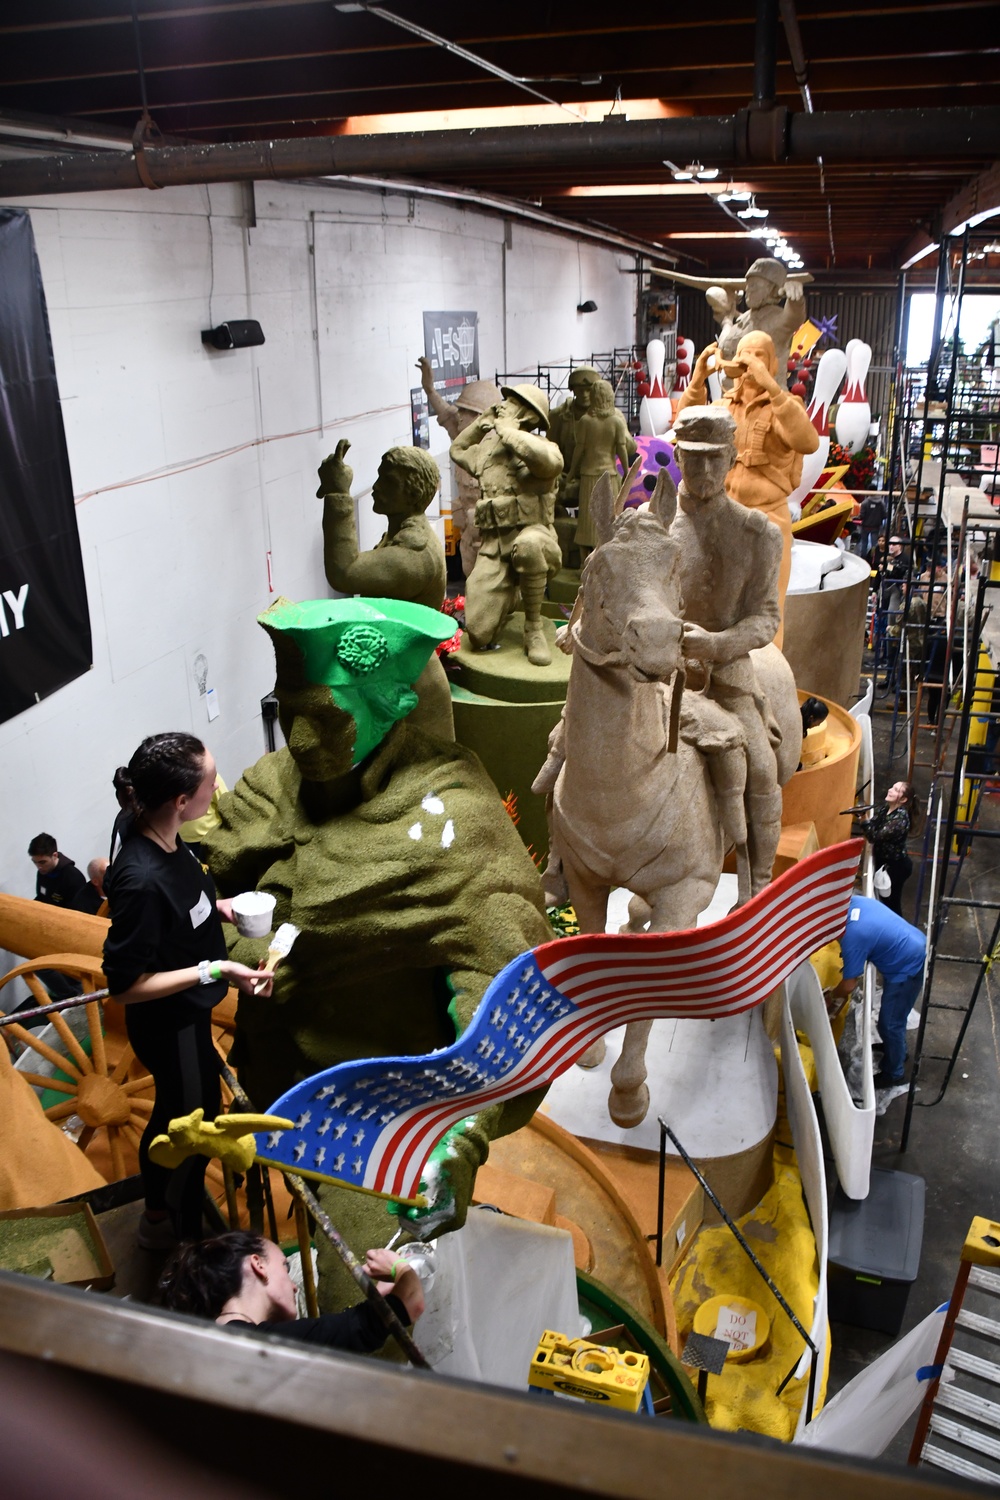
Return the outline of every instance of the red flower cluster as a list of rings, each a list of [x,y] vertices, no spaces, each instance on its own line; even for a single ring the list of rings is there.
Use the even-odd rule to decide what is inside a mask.
[[[446,597],[441,606],[440,612],[450,617],[459,620],[464,624],[465,595],[459,595],[452,598]],[[459,627],[452,638],[445,642],[438,645],[436,652],[439,657],[447,657],[455,654],[459,649],[463,633],[463,628]]]
[[[876,454],[874,447],[870,442],[853,454],[841,445],[831,442],[827,464],[831,467],[847,464],[848,469],[842,481],[847,489],[868,489],[874,475]]]

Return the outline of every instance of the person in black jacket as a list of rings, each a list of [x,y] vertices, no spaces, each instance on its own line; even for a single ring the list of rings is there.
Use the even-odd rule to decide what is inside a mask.
[[[36,900],[41,903],[66,909],[73,907],[79,895],[87,889],[88,881],[73,861],[59,851],[56,839],[48,833],[41,833],[32,839],[28,847],[28,854],[36,868]],[[37,970],[37,977],[45,986],[54,1001],[82,993],[79,983],[59,970]],[[31,1008],[37,1004],[37,1000],[30,996],[19,1008]],[[39,1026],[45,1022],[39,1021],[32,1024]]]
[[[211,1031],[211,1009],[225,997],[230,983],[249,994],[260,977],[259,972],[228,959],[221,918],[233,919],[229,902],[217,902],[213,880],[178,836],[182,823],[206,813],[216,784],[215,761],[202,743],[192,735],[178,732],[152,736],[143,741],[128,764],[133,812],[121,828],[121,844],[104,880],[112,921],[104,947],[103,967],[112,997],[126,1006],[126,1031],[136,1056],[155,1078],[156,1100],[138,1152],[147,1206],[138,1228],[139,1245],[147,1249],[168,1249],[180,1238],[200,1238],[205,1157],[191,1157],[173,1171],[150,1162],[147,1148],[156,1135],[165,1133],[171,1119],[201,1107],[209,1119],[219,1110],[219,1072]],[[258,993],[270,995],[270,977]]]
[[[28,853],[37,870],[35,899],[45,904],[63,907],[71,907],[86,885],[86,878],[73,861],[59,851],[56,839],[46,832],[33,837],[28,847]]]
[[[273,1331],[305,1343],[365,1353],[377,1351],[386,1340],[386,1329],[369,1303],[365,1301],[342,1312],[303,1319],[297,1317],[296,1288],[290,1277],[286,1258],[278,1245],[251,1232],[240,1230],[179,1247],[165,1268],[158,1286],[159,1301],[164,1307],[215,1320],[221,1326]],[[420,1280],[406,1259],[387,1249],[370,1249],[364,1266],[403,1325],[414,1323],[424,1310],[424,1300]]]

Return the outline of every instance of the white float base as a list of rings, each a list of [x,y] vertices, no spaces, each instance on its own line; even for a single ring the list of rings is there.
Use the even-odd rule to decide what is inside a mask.
[[[777,1107],[778,1073],[772,1044],[764,1031],[761,1006],[738,1016],[717,1020],[663,1020],[653,1023],[646,1052],[650,1108],[642,1124],[626,1130],[614,1124],[607,1111],[611,1069],[620,1054],[625,1028],[608,1032],[606,1058],[598,1068],[585,1070],[575,1065],[553,1083],[546,1097],[545,1110],[557,1123],[579,1137],[659,1151],[658,1114],[675,1131],[689,1153],[698,1160],[738,1155],[761,1142],[773,1128]],[[698,926],[720,919],[736,904],[736,876],[723,875],[711,905],[699,917]],[[616,933],[627,918],[628,891],[618,891],[612,894],[606,930]]]

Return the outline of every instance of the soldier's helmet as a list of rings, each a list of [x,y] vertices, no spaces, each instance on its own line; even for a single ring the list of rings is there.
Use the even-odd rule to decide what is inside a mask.
[[[548,431],[550,419],[550,414],[548,398],[539,387],[532,384],[523,384],[512,387],[505,386],[500,389],[503,397],[516,399],[539,415],[544,431]]]

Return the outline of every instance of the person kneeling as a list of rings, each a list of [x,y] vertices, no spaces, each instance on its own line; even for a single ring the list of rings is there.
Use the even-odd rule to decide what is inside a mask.
[[[248,1231],[236,1230],[203,1241],[181,1245],[167,1263],[158,1285],[159,1301],[165,1308],[212,1319],[221,1326],[262,1328],[307,1343],[362,1353],[372,1353],[383,1345],[388,1333],[369,1302],[364,1302],[339,1313],[304,1319],[297,1316],[297,1294],[284,1253],[276,1243]],[[402,1324],[413,1324],[425,1309],[420,1279],[405,1259],[385,1249],[370,1249],[364,1265]]]

